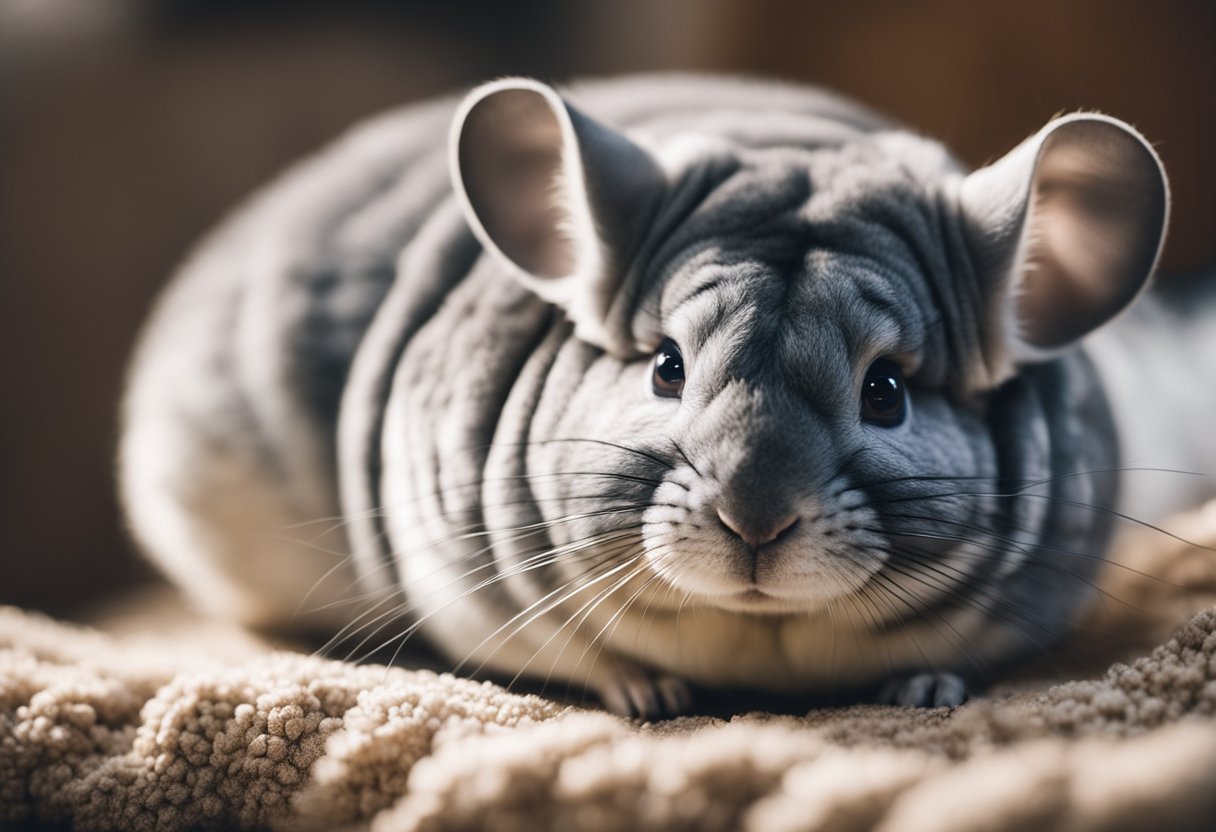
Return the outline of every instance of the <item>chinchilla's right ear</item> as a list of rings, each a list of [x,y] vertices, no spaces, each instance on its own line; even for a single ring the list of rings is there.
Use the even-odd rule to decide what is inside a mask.
[[[606,322],[626,267],[665,190],[664,172],[649,153],[621,133],[595,121],[571,106],[554,89],[533,80],[513,78],[486,84],[474,90],[460,106],[453,125],[450,156],[453,183],[471,228],[487,251],[499,258],[518,280],[541,297],[564,308],[581,338],[617,354],[634,350],[631,339],[612,332]]]
[[[1096,114],[1076,114],[1055,119],[1004,157],[964,178],[959,193],[963,232],[980,285],[980,295],[987,308],[984,312],[988,383],[993,385],[1011,374],[1017,364],[1047,359],[1117,315],[1147,286],[1163,244],[1168,215],[1169,195],[1165,172],[1154,150],[1136,130],[1119,120]]]

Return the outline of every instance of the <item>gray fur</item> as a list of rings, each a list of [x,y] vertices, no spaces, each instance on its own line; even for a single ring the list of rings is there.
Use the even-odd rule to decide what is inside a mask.
[[[1168,196],[1157,159],[1133,130],[1101,116],[1058,120],[993,168],[970,176],[937,144],[899,129],[855,105],[814,90],[718,79],[638,78],[553,91],[532,82],[503,81],[468,98],[406,109],[363,127],[259,197],[202,248],[161,302],[133,364],[122,453],[124,493],[134,529],[156,560],[208,608],[258,624],[294,622],[306,593],[315,624],[389,642],[411,620],[459,666],[589,685],[618,711],[647,712],[685,707],[682,682],[794,692],[919,677],[893,700],[960,701],[961,689],[940,674],[982,677],[995,665],[1063,638],[1101,560],[1119,487],[1120,439],[1098,374],[1076,340],[1123,309],[1148,281],[1164,229]],[[861,378],[878,357],[893,357],[910,379],[910,417],[895,429],[862,423],[858,409]],[[664,336],[676,339],[689,368],[682,399],[658,398],[649,391],[653,351]],[[755,552],[721,525],[720,514],[761,529],[799,518],[786,534]],[[330,515],[343,518],[329,537],[304,548],[283,530]],[[358,577],[371,601],[343,605],[343,589]],[[1077,261],[1098,236],[1108,257]],[[453,117],[452,190],[445,141]]]

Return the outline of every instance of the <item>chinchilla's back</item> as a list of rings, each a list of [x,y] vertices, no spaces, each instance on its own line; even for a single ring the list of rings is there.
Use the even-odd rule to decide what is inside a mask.
[[[131,367],[120,456],[123,497],[134,533],[157,564],[209,611],[262,625],[290,620],[313,583],[333,562],[324,549],[342,547],[340,533],[315,537],[317,526],[298,529],[298,524],[338,514],[333,436],[342,389],[353,354],[394,277],[395,258],[447,191],[442,144],[452,102],[441,102],[380,118],[298,165],[248,202],[198,247],[157,303]],[[298,568],[283,570],[285,556]]]
[[[1142,522],[1156,523],[1175,512],[1212,497],[1216,479],[1216,442],[1212,442],[1212,388],[1216,373],[1216,269],[1197,274],[1181,275],[1162,281],[1124,316],[1086,341],[1086,346],[1102,377],[1119,432],[1122,464],[1129,469],[1120,494],[1119,511]]]

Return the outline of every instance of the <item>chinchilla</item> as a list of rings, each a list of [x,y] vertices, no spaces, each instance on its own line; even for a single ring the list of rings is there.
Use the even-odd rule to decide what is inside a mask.
[[[420,632],[461,670],[586,686],[614,711],[652,716],[686,709],[690,686],[798,693],[870,685],[898,704],[957,704],[988,669],[1061,639],[1083,606],[1120,511],[1148,520],[1197,500],[1210,481],[1192,478],[1183,487],[1124,489],[1132,465],[1216,466],[1194,386],[1160,368],[1195,364],[1193,315],[1146,298],[1121,317],[1150,281],[1167,226],[1168,183],[1156,153],[1131,126],[1087,112],[1057,118],[997,161],[970,173],[942,147],[848,101],[814,89],[739,80],[658,76],[582,84],[560,91],[525,78],[494,81],[465,96],[406,108],[361,126],[251,200],[197,250],[157,305],[132,363],[120,454],[123,495],[134,533],[156,563],[207,610],[254,625],[326,628],[373,648]]]

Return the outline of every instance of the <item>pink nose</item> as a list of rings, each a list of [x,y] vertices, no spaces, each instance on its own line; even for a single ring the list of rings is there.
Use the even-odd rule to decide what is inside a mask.
[[[717,514],[722,524],[731,532],[755,549],[777,540],[797,524],[799,516],[796,512],[774,520],[768,519],[746,522],[733,517],[721,508],[717,508]]]

